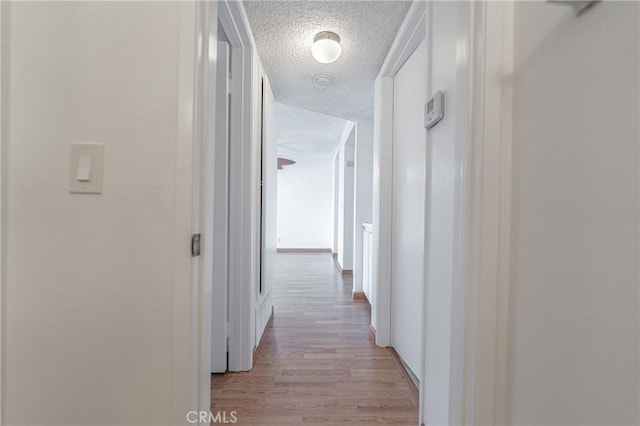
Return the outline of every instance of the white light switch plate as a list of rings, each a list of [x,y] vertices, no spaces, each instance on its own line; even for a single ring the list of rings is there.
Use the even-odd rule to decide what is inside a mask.
[[[104,143],[87,143],[75,142],[71,144],[71,150],[69,176],[69,192],[74,193],[102,194],[103,176]]]

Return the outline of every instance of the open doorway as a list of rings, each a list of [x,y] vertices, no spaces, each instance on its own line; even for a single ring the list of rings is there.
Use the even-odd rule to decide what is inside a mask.
[[[213,247],[208,260],[213,265],[212,280],[212,308],[211,373],[251,370],[253,355],[272,313],[271,286],[275,265],[276,243],[276,193],[277,189],[274,102],[268,80],[255,56],[246,57],[248,50],[233,42],[233,37],[227,34],[234,29],[223,16],[218,25],[216,73],[216,99],[214,152],[215,156],[213,194]],[[245,108],[248,97],[250,102],[251,110]]]
[[[252,368],[255,350],[272,315],[271,286],[276,254],[276,173],[277,151],[275,139],[275,104],[269,83],[256,52],[252,48],[252,36],[246,24],[241,2],[217,2],[210,5],[217,10],[215,46],[209,46],[209,79],[207,89],[209,93],[207,146],[213,159],[205,169],[212,175],[202,186],[203,199],[209,199],[203,214],[211,231],[205,234],[204,264],[210,275],[204,274],[211,286],[211,341],[206,343],[210,349],[210,373],[218,373],[247,371]]]
[[[202,90],[207,93],[207,101],[203,109],[206,114],[206,139],[203,151],[203,179],[199,187],[203,206],[202,215],[203,228],[202,273],[205,289],[203,308],[211,314],[210,318],[203,317],[208,331],[203,352],[207,354],[206,367],[209,373],[223,373],[227,371],[249,371],[252,366],[252,354],[256,341],[256,301],[260,294],[259,278],[261,249],[258,236],[262,233],[260,202],[260,134],[259,130],[261,109],[254,99],[260,85],[260,70],[255,64],[251,35],[244,22],[242,5],[237,2],[215,2],[206,5],[212,12],[209,17],[211,29],[207,41],[207,53],[206,70],[202,70],[203,79]]]

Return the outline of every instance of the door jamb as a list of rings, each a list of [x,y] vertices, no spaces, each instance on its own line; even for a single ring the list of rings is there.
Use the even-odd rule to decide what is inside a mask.
[[[230,46],[225,40],[223,58],[221,56],[221,41],[216,40],[215,83],[211,77],[207,84],[215,84],[215,90],[209,90],[209,104],[208,123],[215,123],[215,126],[208,126],[207,139],[208,146],[213,146],[213,167],[209,167],[204,171],[208,173],[212,169],[213,179],[210,185],[214,188],[212,192],[206,191],[203,196],[211,198],[212,205],[206,205],[212,214],[205,213],[204,219],[207,225],[211,227],[211,233],[207,233],[205,252],[207,256],[207,261],[211,260],[211,280],[212,284],[211,315],[212,338],[211,343],[211,373],[227,372],[228,358],[227,332],[228,312],[228,239],[229,220],[228,216],[229,204],[229,151],[230,147],[229,134],[229,90]],[[213,46],[209,46],[210,56],[214,55]]]
[[[209,312],[201,302],[206,300],[207,282],[200,280],[202,265],[198,257],[191,257],[191,235],[200,231],[198,222],[201,206],[199,196],[201,166],[198,154],[202,148],[204,129],[203,108],[206,89],[203,78],[206,56],[202,54],[204,46],[197,41],[206,39],[209,33],[208,19],[211,9],[203,2],[186,2],[179,5],[178,105],[176,110],[178,129],[177,133],[175,170],[176,176],[174,246],[173,349],[171,420],[173,424],[187,424],[186,411],[209,411],[210,379],[209,371],[210,361],[207,348],[201,347],[201,336],[208,323],[200,319]],[[201,354],[207,350],[207,357]]]
[[[469,129],[468,134],[467,182],[466,201],[469,211],[466,217],[467,262],[463,267],[468,271],[463,279],[465,300],[460,305],[460,313],[453,318],[461,322],[461,334],[452,340],[452,351],[457,350],[460,355],[458,367],[462,372],[458,384],[452,383],[451,389],[457,386],[460,391],[458,404],[452,405],[452,423],[469,424],[510,424],[510,410],[509,281],[511,252],[512,107],[513,43],[513,2],[483,2],[469,5],[468,33],[470,37],[468,60],[471,65],[468,77],[469,85],[467,96]]]
[[[178,145],[176,155],[176,245],[174,279],[174,360],[188,359],[188,365],[173,365],[173,403],[172,418],[173,424],[188,424],[185,409],[201,413],[210,411],[211,363],[211,334],[212,262],[205,256],[212,251],[212,221],[208,220],[213,210],[213,182],[214,148],[210,134],[215,134],[214,124],[207,119],[212,113],[215,117],[215,83],[217,61],[216,50],[208,47],[217,47],[218,2],[197,1],[180,3],[180,39],[178,121]],[[201,233],[201,256],[191,256],[191,234]],[[185,281],[190,282],[190,286],[185,286]],[[200,426],[208,424],[201,421]],[[187,336],[184,330],[190,330]]]
[[[452,360],[450,382],[450,424],[507,424],[510,416],[509,347],[508,343],[510,210],[511,206],[511,120],[512,90],[510,86],[513,58],[513,2],[470,2],[462,6],[457,34],[464,36],[469,48],[466,52],[467,66],[457,77],[461,87],[456,96],[461,107],[458,112],[466,119],[458,140],[468,152],[458,159],[467,172],[458,183],[457,207],[458,211],[454,267],[460,273],[453,279],[461,285],[454,293],[451,350]],[[377,296],[372,312],[376,320],[376,345],[390,346],[391,314],[390,304],[391,284],[391,212],[392,186],[393,76],[411,54],[421,39],[417,37],[422,30],[429,46],[427,56],[427,99],[430,92],[431,48],[430,22],[432,14],[432,2],[415,1],[411,6],[376,80],[375,91],[376,113],[374,119],[373,283]],[[423,368],[420,378],[422,397],[426,380]],[[424,363],[426,337],[422,331],[422,358]],[[429,236],[428,219],[425,213],[425,242]],[[425,421],[421,396],[420,403],[420,423]],[[424,308],[421,329],[426,329]],[[426,307],[426,291],[421,298]]]
[[[459,4],[457,42],[459,46],[455,113],[460,123],[456,128],[455,142],[459,147],[456,169],[461,170],[456,183],[455,219],[451,339],[451,367],[449,391],[449,424],[509,424],[509,352],[508,335],[511,193],[512,96],[511,81],[513,66],[513,2],[466,2]],[[420,378],[422,392],[428,379],[424,373],[426,335],[423,335],[423,372]],[[431,45],[430,23],[433,6],[429,3],[426,37]],[[433,91],[429,77],[433,58],[428,53],[427,86],[429,93]],[[425,415],[421,398],[420,421],[425,423]],[[425,240],[430,234],[427,220],[425,226]],[[429,263],[425,252],[425,269]],[[423,291],[423,304],[428,295]],[[423,328],[426,317],[423,311]]]
[[[424,37],[426,2],[414,1],[411,5],[378,75],[375,86],[374,142],[373,225],[373,264],[372,285],[375,289],[375,304],[372,308],[372,314],[375,318],[376,344],[383,347],[391,345],[391,264],[392,224],[392,165],[393,125],[393,78]]]
[[[253,204],[252,195],[251,152],[251,107],[252,43],[247,18],[241,3],[235,0],[226,0],[217,2],[185,2],[180,5],[180,42],[178,120],[179,127],[176,166],[176,235],[180,239],[176,245],[174,287],[174,338],[173,359],[189,359],[188,364],[173,366],[173,396],[172,419],[174,424],[186,424],[185,407],[192,411],[209,412],[211,404],[210,394],[211,378],[211,331],[212,259],[206,259],[212,248],[212,222],[206,220],[213,212],[213,189],[214,139],[206,136],[215,133],[214,123],[206,118],[215,116],[215,87],[217,60],[217,36],[218,20],[224,27],[232,47],[234,76],[238,76],[231,85],[238,101],[231,107],[232,121],[231,126],[234,151],[230,153],[230,167],[235,167],[235,173],[230,176],[230,191],[233,198],[229,200],[231,211],[241,212],[230,225],[230,262],[229,279],[236,283],[230,295],[230,320],[229,371],[242,371],[251,369],[251,262],[252,226],[250,208]],[[182,236],[201,233],[202,248],[200,257],[189,257],[190,238],[182,242]],[[190,284],[185,292],[185,277]],[[184,330],[192,330],[186,336]]]
[[[509,372],[509,283],[511,216],[512,78],[513,68],[513,2],[469,2],[460,4],[457,37],[458,43],[468,47],[459,51],[457,86],[457,113],[461,124],[456,129],[456,142],[460,147],[456,169],[463,170],[456,183],[456,218],[454,247],[449,415],[449,424],[508,424],[510,415]]]
[[[3,380],[4,360],[4,337],[6,334],[4,328],[6,324],[4,318],[5,289],[7,269],[7,252],[6,248],[7,226],[7,215],[8,211],[7,200],[8,187],[7,182],[8,171],[7,152],[6,121],[3,128],[3,119],[6,112],[6,95],[7,88],[5,82],[8,73],[5,69],[8,65],[6,55],[6,47],[2,41],[7,39],[8,28],[4,20],[8,16],[5,8],[9,7],[7,2],[0,2],[0,425],[4,424],[4,384]]]
[[[247,17],[241,2],[234,0],[218,1],[218,17],[229,39],[231,50],[232,74],[231,91],[235,96],[231,108],[230,178],[229,255],[229,282],[233,284],[229,288],[229,371],[249,371],[252,367],[252,332],[253,318],[252,291],[254,283],[255,255],[253,250],[255,242],[255,225],[253,215],[256,202],[254,195],[255,179],[252,168],[254,144],[252,136],[252,80],[254,64],[252,54],[253,43]]]

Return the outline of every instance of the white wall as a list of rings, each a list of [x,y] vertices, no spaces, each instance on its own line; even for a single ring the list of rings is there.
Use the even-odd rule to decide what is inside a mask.
[[[441,89],[446,94],[444,119],[430,130],[427,151],[428,198],[425,213],[427,220],[428,238],[426,242],[425,307],[425,365],[422,401],[425,424],[436,425],[449,424],[451,360],[451,333],[453,273],[454,256],[453,249],[456,232],[455,212],[457,167],[457,156],[461,155],[456,146],[456,106],[458,64],[456,60],[459,16],[463,4],[456,2],[433,2],[431,18],[431,52],[426,53],[431,56],[431,93]]]
[[[423,40],[394,77],[394,115],[393,146],[392,240],[391,249],[392,262],[391,299],[391,344],[413,373],[419,377],[421,373],[421,321],[417,321],[421,316],[424,275],[424,228],[426,161],[426,131],[424,127],[423,110],[425,88],[426,62],[426,44]]]
[[[373,119],[361,119],[356,122],[355,148],[355,152],[354,213],[354,246],[353,279],[353,292],[363,292],[363,234],[364,230],[362,226],[363,222],[371,223],[372,219],[373,164]]]
[[[7,155],[8,143],[6,122],[8,121],[8,111],[5,107],[6,87],[7,74],[5,70],[8,38],[5,32],[6,25],[5,20],[7,14],[3,11],[8,7],[6,3],[0,5],[0,330],[5,330],[5,298],[4,285],[7,281],[7,270],[6,266],[7,252],[7,202],[8,188],[7,184],[8,168]],[[4,365],[3,342],[3,338],[0,334],[0,423],[3,423],[2,403],[4,396],[3,384],[4,380],[2,365]]]
[[[339,240],[337,261],[341,269],[351,271],[353,268],[353,253],[354,243],[353,239],[354,227],[354,172],[355,150],[355,128],[351,122],[345,128],[349,133],[340,146],[339,153],[339,191],[338,206],[339,210],[338,227],[338,236]]]
[[[179,34],[180,6],[176,3],[12,3],[7,9],[10,28],[3,27],[2,43],[9,51],[7,98],[3,89],[3,102],[9,113],[6,145],[10,159],[8,195],[8,271],[3,286],[3,423],[12,425],[171,424],[172,386],[181,387],[173,372],[174,332],[188,334],[188,330],[175,327],[174,304],[179,303],[174,294],[175,247],[184,239],[184,256],[188,257],[188,235],[176,235]],[[73,141],[96,141],[105,143],[104,191],[102,195],[75,195],[68,192],[69,145]]]
[[[333,162],[333,182],[334,184],[332,197],[333,217],[332,225],[333,231],[332,252],[334,256],[337,256],[338,250],[338,241],[339,237],[338,233],[339,213],[339,206],[338,202],[339,198],[339,151],[337,151],[334,157]]]
[[[294,165],[284,166],[282,170],[278,170],[277,212],[278,224],[277,230],[278,238],[278,248],[332,249],[333,243],[332,212],[334,184],[333,160],[325,158],[313,159],[300,157]]]
[[[4,4],[0,4],[0,331],[5,329],[3,324],[5,320],[4,311],[4,290],[3,285],[6,281],[6,254],[7,228],[6,224],[7,220],[6,207],[7,191],[7,178],[8,172],[6,151],[8,138],[6,134],[6,126],[2,123],[6,123],[8,118],[4,100],[6,91],[5,82],[7,75],[5,69],[6,43],[9,39],[5,34],[4,28],[6,25],[4,21],[6,15],[4,11],[7,6]],[[0,334],[0,423],[2,423],[3,416],[2,411],[3,392],[2,387],[3,380],[2,365],[4,365],[4,355],[2,352],[2,337]]]
[[[638,26],[639,6],[637,2],[601,2],[576,19],[571,9],[537,2],[515,2],[515,23],[513,240],[512,279],[514,296],[512,308],[513,338],[513,424],[528,425],[638,424],[639,376],[638,257],[638,197],[639,37]]]

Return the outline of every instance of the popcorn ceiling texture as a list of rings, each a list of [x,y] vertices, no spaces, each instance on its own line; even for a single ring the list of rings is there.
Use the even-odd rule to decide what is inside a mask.
[[[390,47],[410,5],[407,1],[244,1],[245,6],[260,57],[270,81],[275,97],[278,102],[327,114],[346,119],[369,118],[373,117],[373,104],[374,82]],[[320,64],[313,59],[310,51],[314,35],[321,31],[333,31],[341,37],[342,56],[333,64]],[[324,89],[314,87],[312,79],[317,74],[328,74],[332,79],[330,86]]]
[[[276,103],[278,150],[278,156],[298,161],[305,158],[324,159],[332,159],[336,151],[345,125],[347,121],[342,119],[311,111],[287,105]]]

